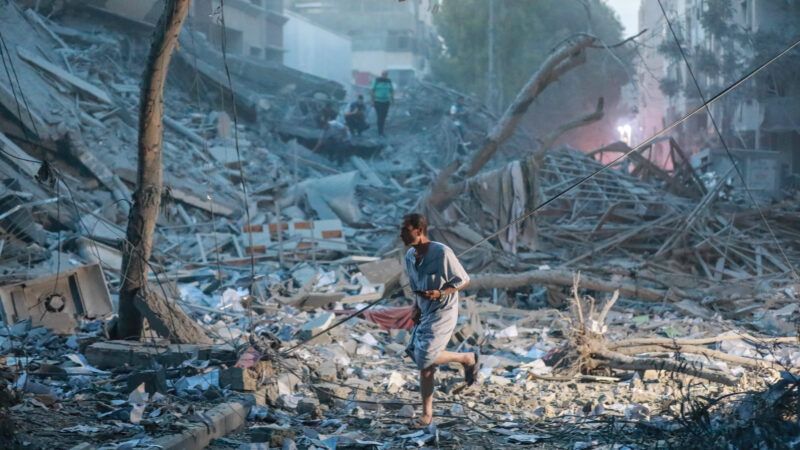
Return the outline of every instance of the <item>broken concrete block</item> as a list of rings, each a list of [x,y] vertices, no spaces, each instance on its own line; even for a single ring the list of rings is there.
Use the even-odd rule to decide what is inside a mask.
[[[317,369],[317,371],[320,380],[325,381],[335,381],[338,377],[338,373],[336,365],[330,361],[323,361],[322,365]]]
[[[290,395],[294,393],[297,386],[303,381],[295,375],[291,373],[284,373],[279,376],[277,380],[277,384],[279,395]]]
[[[127,383],[128,391],[133,391],[144,382],[146,393],[153,394],[157,392],[165,393],[167,390],[165,371],[163,370],[145,370],[135,372],[128,376]]]
[[[401,275],[404,269],[399,260],[395,258],[389,258],[387,259],[359,264],[358,268],[371,283],[378,284],[384,284],[387,292],[391,292],[394,288],[399,287]]]
[[[398,412],[399,417],[410,418],[414,418],[416,415],[414,407],[410,405],[404,405]]]
[[[203,344],[169,344],[145,343],[130,341],[107,341],[95,343],[86,348],[85,355],[90,364],[101,369],[116,368],[127,366],[152,367],[153,360],[162,366],[169,367],[177,366],[185,361],[195,358],[199,361],[214,359],[225,361],[236,360],[236,353],[232,347],[226,344],[221,345]]]
[[[326,312],[320,314],[304,324],[299,333],[299,337],[302,339],[309,339],[314,335],[322,331],[332,325],[335,319],[335,314]]]
[[[301,397],[293,395],[287,395],[283,394],[278,399],[278,406],[285,409],[292,410],[296,410],[301,399]]]
[[[317,383],[314,390],[316,392],[320,402],[329,405],[334,405],[336,401],[340,401],[349,397],[350,393],[350,389],[341,385],[329,383]]]
[[[321,219],[340,219],[346,223],[351,224],[360,222],[361,214],[355,199],[358,171],[353,171],[320,178],[306,180],[295,186],[298,191],[305,194],[309,205]]]
[[[270,424],[268,425],[250,427],[248,431],[251,441],[255,443],[269,443],[269,447],[280,447],[285,439],[291,439],[295,437],[295,432],[289,427],[284,427],[274,424]]]
[[[321,416],[320,404],[318,400],[313,398],[302,398],[297,404],[297,412],[300,414],[309,414],[312,418],[316,418]]]
[[[348,355],[353,356],[355,355],[358,347],[358,342],[353,339],[349,339],[346,341],[339,344],[344,348]]]

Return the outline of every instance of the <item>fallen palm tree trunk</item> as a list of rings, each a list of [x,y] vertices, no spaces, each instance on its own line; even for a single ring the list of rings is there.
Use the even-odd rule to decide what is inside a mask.
[[[800,343],[800,337],[787,337],[757,338],[746,334],[738,335],[729,334],[704,338],[688,339],[648,338],[641,338],[629,339],[609,344],[609,348],[614,349],[624,347],[651,345],[703,345],[731,340],[744,340],[763,345],[770,344],[783,344]]]
[[[470,282],[470,289],[489,289],[493,288],[506,289],[519,288],[535,284],[546,285],[572,286],[574,282],[573,272],[568,270],[534,270],[515,274],[480,274],[473,277]],[[609,280],[588,276],[581,276],[581,288],[602,292],[612,292],[619,291],[623,296],[649,301],[661,301],[665,300],[675,301],[692,296],[686,293],[669,290],[662,290],[638,285],[635,280],[624,278],[617,280]]]
[[[698,362],[667,358],[641,357],[630,356],[607,350],[598,350],[591,354],[593,363],[621,370],[635,370],[640,371],[649,370],[666,371],[684,374],[731,386],[735,386],[738,382],[737,378],[718,370],[710,368]]]

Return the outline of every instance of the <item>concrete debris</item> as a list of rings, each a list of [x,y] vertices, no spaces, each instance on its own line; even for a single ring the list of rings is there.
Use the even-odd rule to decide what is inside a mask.
[[[416,431],[420,373],[405,356],[414,320],[397,234],[403,214],[423,208],[441,173],[483,139],[497,118],[473,99],[466,100],[469,113],[457,132],[444,111],[462,94],[428,82],[415,81],[393,105],[386,137],[356,136],[332,154],[311,151],[323,132],[316,124],[322,113],[344,106],[345,87],[277,64],[229,54],[225,68],[222,54],[202,32],[184,30],[164,101],[164,191],[148,273],[149,294],[186,313],[211,341],[171,345],[166,324],[149,321],[143,335],[109,340],[117,312],[129,205],[138,177],[130,156],[137,140],[140,75],[154,21],[147,13],[133,21],[118,11],[120,2],[98,1],[63,9],[45,0],[25,12],[16,2],[0,2],[0,25],[9,50],[0,51],[19,73],[13,80],[0,70],[0,170],[0,414],[0,440],[10,428],[31,448],[201,448],[215,440],[212,448],[301,448],[506,447],[514,445],[598,446],[596,427],[578,437],[586,418],[620,427],[617,437],[643,430],[666,442],[685,415],[679,398],[721,398],[746,421],[761,413],[750,406],[789,403],[800,357],[797,335],[799,286],[793,275],[799,259],[800,205],[796,190],[760,211],[743,202],[721,173],[700,175],[672,137],[654,143],[668,144],[676,167],[666,172],[642,156],[633,157],[631,167],[600,171],[604,154],[631,150],[621,142],[589,152],[561,146],[544,152],[520,132],[503,144],[503,160],[468,178],[457,166],[449,174],[463,191],[428,211],[431,236],[459,253],[472,278],[449,350],[481,352],[477,386],[465,387],[462,366],[438,368],[434,426]],[[304,342],[376,300],[385,302],[309,342]],[[737,405],[733,392],[765,392]],[[553,197],[536,215],[517,219]],[[763,232],[762,212],[771,224],[769,239]],[[24,91],[25,113],[13,99]],[[45,5],[55,11],[48,17],[35,11]],[[13,411],[13,428],[6,427],[6,410]],[[608,295],[620,300],[603,310]]]

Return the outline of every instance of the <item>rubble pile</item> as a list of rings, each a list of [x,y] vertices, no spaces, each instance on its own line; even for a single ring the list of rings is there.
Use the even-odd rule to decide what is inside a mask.
[[[720,398],[747,390],[786,389],[767,399],[791,423],[792,388],[800,361],[798,341],[797,231],[800,219],[797,196],[756,209],[724,196],[725,176],[705,185],[692,176],[635,167],[604,168],[593,156],[570,148],[542,149],[521,133],[505,143],[500,155],[473,178],[454,173],[465,191],[440,211],[430,212],[432,237],[454,248],[473,278],[451,346],[455,350],[481,349],[481,366],[478,386],[465,388],[459,367],[442,367],[437,374],[436,426],[421,430],[408,428],[418,409],[418,372],[403,358],[412,323],[397,227],[404,214],[425,207],[420,202],[448,164],[469,158],[497,119],[472,100],[461,133],[445,113],[460,93],[422,81],[393,106],[385,140],[366,135],[352,140],[344,159],[311,151],[321,134],[317,119],[324,110],[344,106],[344,89],[337,84],[279,66],[223,55],[190,27],[183,32],[166,88],[164,166],[167,189],[158,223],[149,280],[152,291],[183,308],[214,342],[209,344],[171,344],[149,329],[140,340],[120,341],[107,338],[120,285],[126,221],[137,174],[131,161],[136,148],[140,73],[149,43],[149,28],[87,9],[47,18],[11,3],[0,4],[4,60],[16,70],[0,77],[0,301],[2,306],[0,436],[26,448],[296,448],[506,447],[539,444],[577,448],[606,445],[681,446],[694,431],[685,409],[693,397]],[[620,368],[582,350],[588,339],[603,343],[605,350],[675,364]],[[705,372],[672,370],[697,364],[721,376],[713,382],[700,381]],[[738,405],[725,399],[713,413],[723,421]],[[601,301],[615,299],[598,320]],[[224,74],[226,61],[235,79],[230,86]]]

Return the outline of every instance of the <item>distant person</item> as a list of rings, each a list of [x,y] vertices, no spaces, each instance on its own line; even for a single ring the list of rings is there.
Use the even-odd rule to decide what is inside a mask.
[[[340,164],[346,156],[346,152],[350,145],[350,135],[348,129],[341,123],[334,119],[323,124],[323,132],[312,151],[323,153]]]
[[[384,128],[390,105],[394,100],[394,88],[391,80],[388,76],[388,71],[384,70],[379,77],[374,80],[371,89],[371,100],[376,111],[378,132],[379,136],[384,136]]]
[[[458,130],[463,137],[463,122],[466,118],[466,109],[465,100],[463,96],[458,96],[456,101],[450,108],[449,114],[455,126]]]
[[[351,103],[348,110],[345,114],[345,122],[352,135],[360,136],[362,132],[369,128],[369,126],[366,121],[366,107],[363,95],[358,95],[357,100]]]
[[[462,96],[458,96],[456,102],[450,107],[449,114],[450,118],[459,138],[458,149],[458,154],[466,154],[469,142],[466,142],[464,138],[464,123],[467,117],[465,98]]]
[[[332,120],[335,120],[338,114],[336,110],[331,103],[326,102],[323,107],[319,110],[318,114],[317,119],[318,126],[324,129],[326,126],[326,124]]]

